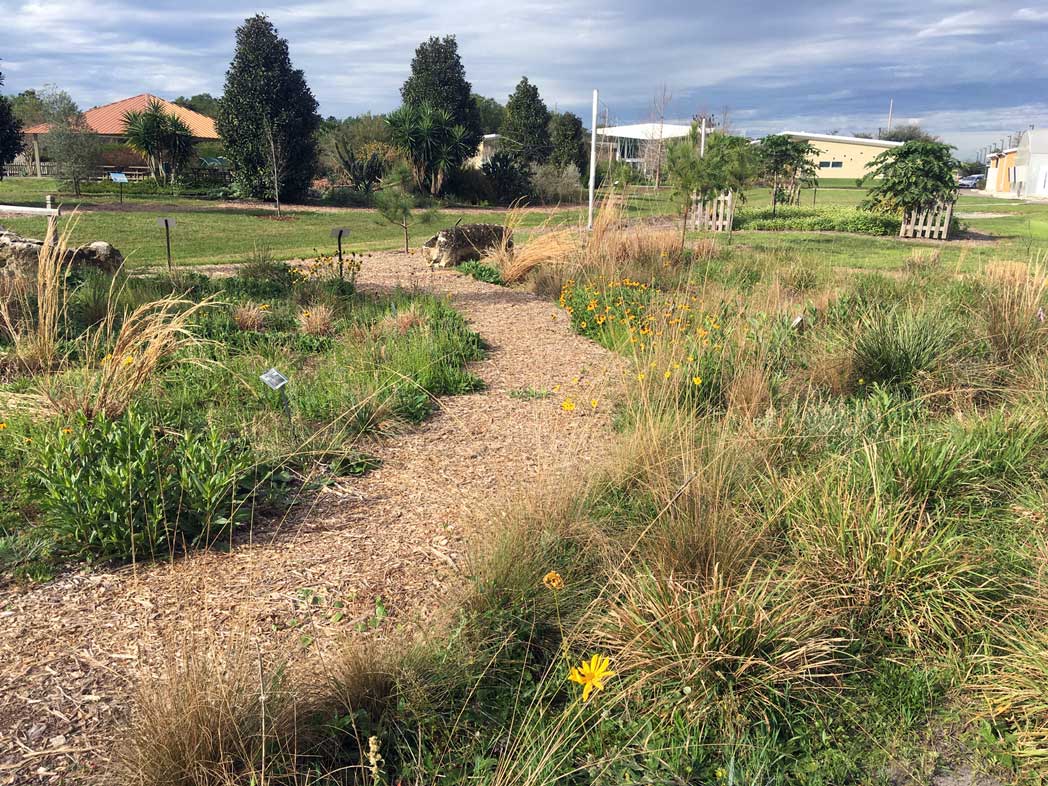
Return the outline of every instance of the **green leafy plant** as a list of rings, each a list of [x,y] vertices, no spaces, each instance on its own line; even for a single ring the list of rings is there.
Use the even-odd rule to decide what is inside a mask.
[[[504,283],[502,277],[501,272],[495,268],[478,261],[471,260],[466,262],[459,266],[459,271],[480,281],[492,284],[501,285]]]
[[[224,535],[242,515],[239,485],[248,469],[244,451],[212,430],[199,433],[172,434],[158,431],[152,422],[132,410],[118,418],[74,419],[70,425],[41,436],[31,459],[31,477],[45,526],[64,550],[104,558],[150,558],[173,553],[184,548],[208,545]]]
[[[867,167],[874,179],[864,206],[877,211],[897,214],[906,211],[926,209],[942,202],[951,202],[956,199],[957,185],[954,173],[957,163],[951,153],[952,147],[941,142],[913,140],[885,151],[874,158]]]

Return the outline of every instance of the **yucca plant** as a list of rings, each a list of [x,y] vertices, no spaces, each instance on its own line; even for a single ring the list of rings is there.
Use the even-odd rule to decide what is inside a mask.
[[[194,144],[191,130],[178,116],[168,111],[160,101],[153,99],[144,110],[127,111],[123,117],[127,146],[142,156],[146,161],[155,182],[173,182],[179,169],[193,156]]]

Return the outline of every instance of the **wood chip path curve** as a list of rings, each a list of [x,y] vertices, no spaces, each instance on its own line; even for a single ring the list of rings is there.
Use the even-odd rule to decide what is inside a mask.
[[[439,611],[463,584],[468,540],[491,510],[514,492],[597,457],[611,444],[610,412],[613,386],[622,374],[617,357],[571,331],[566,314],[547,301],[522,292],[485,284],[453,271],[430,271],[419,256],[388,253],[371,256],[359,279],[362,290],[418,289],[446,295],[490,347],[486,358],[472,367],[487,385],[481,393],[440,399],[438,412],[419,427],[384,441],[377,450],[383,466],[364,477],[346,480],[302,502],[281,525],[264,530],[227,552],[197,553],[173,562],[115,569],[73,570],[46,584],[0,591],[0,784],[110,783],[110,744],[126,713],[136,677],[153,669],[163,653],[193,632],[253,630],[264,647],[288,646],[306,631],[317,647],[353,635],[354,623],[373,616],[378,597],[399,628],[439,624]],[[557,391],[542,399],[509,394],[527,389]],[[569,413],[560,406],[570,396],[578,405]]]

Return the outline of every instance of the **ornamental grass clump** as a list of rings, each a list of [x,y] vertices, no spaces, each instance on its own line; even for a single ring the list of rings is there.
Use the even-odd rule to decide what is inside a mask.
[[[1045,315],[1045,296],[1048,289],[1048,276],[1043,267],[1036,265],[994,263],[987,266],[985,276],[988,285],[985,290],[984,315],[988,339],[997,360],[1002,363],[1011,363],[1044,347],[1048,331],[1048,322]]]
[[[40,394],[54,412],[63,415],[81,414],[90,420],[100,415],[115,418],[127,410],[141,390],[162,370],[177,362],[198,362],[187,355],[186,350],[203,342],[194,334],[194,321],[201,312],[215,305],[213,297],[196,302],[175,295],[170,295],[142,305],[120,318],[112,306],[102,324],[84,333],[79,341],[81,357],[99,358],[80,368],[49,376],[40,383]]]

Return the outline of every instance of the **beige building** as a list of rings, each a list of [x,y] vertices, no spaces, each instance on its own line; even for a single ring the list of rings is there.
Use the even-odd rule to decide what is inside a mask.
[[[888,149],[900,146],[903,143],[857,137],[787,131],[782,133],[792,138],[806,140],[818,151],[813,159],[819,178],[840,178],[854,180],[868,175],[867,165],[878,155]]]

